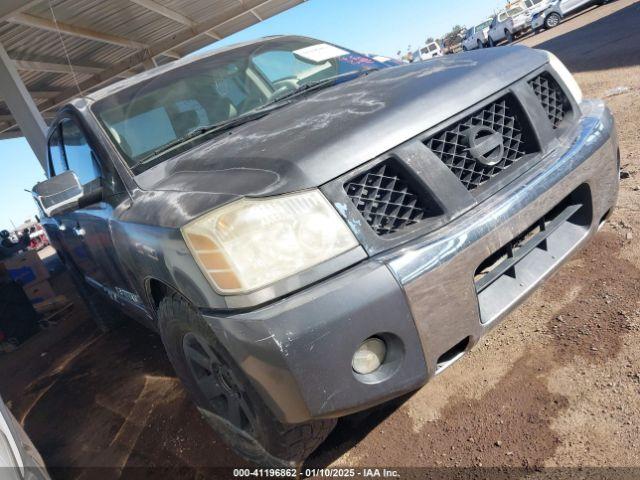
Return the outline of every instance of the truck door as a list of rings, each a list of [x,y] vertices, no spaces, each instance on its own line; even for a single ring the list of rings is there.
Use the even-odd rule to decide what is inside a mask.
[[[589,2],[591,0],[561,0],[560,5],[560,9],[563,15],[567,15],[577,9],[581,6]]]
[[[71,117],[62,120],[60,127],[63,153],[68,169],[74,171],[83,186],[85,195],[89,194],[94,199],[87,201],[85,205],[64,215],[66,241],[72,248],[72,259],[89,284],[103,292],[125,309],[136,316],[145,316],[145,310],[140,297],[129,286],[129,282],[122,270],[112,241],[110,225],[113,218],[114,206],[105,199],[105,191],[103,187],[103,169],[99,158],[88,142],[86,134],[76,119]]]

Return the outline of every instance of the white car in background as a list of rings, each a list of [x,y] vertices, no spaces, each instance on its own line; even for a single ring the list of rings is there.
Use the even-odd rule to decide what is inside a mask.
[[[553,2],[557,0],[525,0],[521,6],[523,5],[529,16],[533,17],[532,16],[538,13],[543,11],[548,8],[550,4],[555,3]]]
[[[0,479],[5,480],[51,480],[44,465],[42,458],[20,425],[0,398]]]
[[[488,36],[488,42],[491,47],[499,45],[503,40],[510,44],[517,35],[528,29],[531,19],[531,17],[526,8],[519,6],[514,7],[503,11],[494,17],[489,29]]]
[[[440,56],[444,56],[442,50],[440,46],[437,42],[430,42],[424,47],[418,50],[413,53],[413,62],[426,60]]]
[[[531,27],[534,32],[543,28],[548,29],[553,28],[560,24],[562,20],[565,16],[578,10],[594,4],[602,5],[609,2],[606,0],[554,0],[549,3],[546,9],[536,13],[532,16]]]
[[[466,31],[462,42],[463,50],[467,51],[479,48],[484,48],[488,43],[488,32],[493,19],[489,18],[481,24],[471,27]]]

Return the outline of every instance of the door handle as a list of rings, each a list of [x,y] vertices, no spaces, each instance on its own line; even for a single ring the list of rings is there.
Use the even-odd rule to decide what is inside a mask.
[[[84,229],[79,226],[73,228],[73,231],[75,235],[81,238],[84,238],[86,233]]]

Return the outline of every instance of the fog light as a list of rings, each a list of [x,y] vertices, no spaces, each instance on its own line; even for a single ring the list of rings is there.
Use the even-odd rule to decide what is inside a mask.
[[[383,362],[386,354],[386,345],[381,339],[372,337],[362,343],[355,352],[352,361],[352,368],[356,373],[364,375],[369,374],[377,370]]]

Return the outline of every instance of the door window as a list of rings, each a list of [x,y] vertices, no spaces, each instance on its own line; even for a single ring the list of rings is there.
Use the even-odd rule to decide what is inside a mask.
[[[60,133],[60,129],[58,125],[50,137],[48,146],[50,163],[50,176],[52,177],[61,173],[67,170],[67,164],[61,148]]]
[[[71,120],[65,120],[62,124],[62,135],[64,150],[67,162],[68,168],[75,172],[80,182],[84,186],[100,178],[100,169],[95,156],[88,144],[85,136],[77,123]]]

